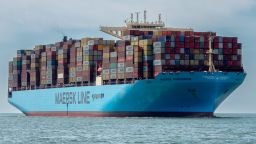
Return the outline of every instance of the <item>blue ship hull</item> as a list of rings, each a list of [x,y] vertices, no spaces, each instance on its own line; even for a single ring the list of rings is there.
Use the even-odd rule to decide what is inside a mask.
[[[113,85],[91,86],[57,88],[18,91],[13,91],[8,102],[16,107],[25,114],[31,116],[212,116],[217,107],[242,83],[246,75],[245,73],[241,72],[177,72],[175,73],[161,73],[153,79],[143,80],[138,80],[132,84],[119,84]]]

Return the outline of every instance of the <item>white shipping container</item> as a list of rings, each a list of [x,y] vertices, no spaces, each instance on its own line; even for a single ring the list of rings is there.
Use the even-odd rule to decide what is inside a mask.
[[[165,60],[154,60],[153,63],[153,65],[165,65]]]
[[[82,77],[76,77],[76,81],[79,82],[83,81],[82,80]]]
[[[126,47],[126,51],[133,51],[133,46],[131,45],[127,45]]]
[[[165,53],[165,48],[154,48],[153,51],[154,54]]]
[[[223,43],[219,43],[219,48],[223,48]]]
[[[223,55],[218,55],[218,60],[223,60]]]
[[[82,69],[82,66],[77,66],[76,69],[76,71],[79,71],[77,72],[82,71],[83,67]]]
[[[64,76],[64,74],[63,73],[59,73],[58,76],[58,78],[63,78]]]
[[[118,65],[118,68],[122,68],[125,67],[125,63],[123,62],[120,63],[120,62],[116,65]]]
[[[92,61],[83,61],[83,65],[93,65],[95,63]]]
[[[131,40],[131,35],[127,35],[123,36],[123,39],[129,41]]]
[[[153,45],[155,47],[159,47],[157,48],[161,47],[165,47],[165,42],[154,42]]]
[[[237,55],[241,55],[242,54],[242,50],[241,49],[237,49]]]
[[[133,51],[126,51],[126,55],[129,56],[133,56]]]
[[[109,69],[103,69],[102,73],[105,74],[109,74]]]
[[[117,73],[117,69],[110,69],[110,73],[112,74]]]
[[[95,45],[99,44],[99,41],[97,40],[89,40],[88,43],[88,45]]]
[[[117,52],[110,52],[110,57],[117,57]]]
[[[133,70],[134,72],[133,67],[126,67],[126,72],[133,72]]]
[[[124,67],[120,67],[122,68],[118,68],[118,73],[124,73],[125,70]]]
[[[83,47],[83,51],[93,50],[92,49],[94,48],[89,46],[90,45],[86,45],[84,46]]]

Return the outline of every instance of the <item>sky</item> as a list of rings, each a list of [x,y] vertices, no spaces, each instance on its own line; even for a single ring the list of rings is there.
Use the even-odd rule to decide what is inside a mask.
[[[123,26],[125,18],[129,18],[130,13],[144,10],[148,10],[148,20],[156,20],[158,13],[162,13],[163,19],[167,26],[171,27],[192,28],[196,31],[213,31],[222,36],[236,36],[243,45],[243,65],[246,72],[247,76],[243,84],[230,95],[219,107],[215,112],[232,113],[256,113],[256,79],[255,81],[256,71],[255,57],[256,51],[256,0],[161,0],[128,0],[124,1],[116,0],[45,0],[38,1],[32,0],[0,0],[0,83],[0,113],[13,113],[20,112],[8,103],[7,97],[8,81],[8,62],[15,56],[18,49],[31,49],[38,44],[46,44],[53,43],[62,39],[64,34],[75,39],[79,39],[83,37],[103,37],[109,39],[113,38],[99,31],[99,25],[110,26]]]

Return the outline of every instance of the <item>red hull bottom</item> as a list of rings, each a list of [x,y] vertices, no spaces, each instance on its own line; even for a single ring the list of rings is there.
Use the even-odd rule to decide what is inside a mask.
[[[50,116],[57,117],[61,117],[59,116],[68,117],[212,117],[214,116],[212,112],[28,112],[24,114],[28,116],[43,116],[52,117]]]

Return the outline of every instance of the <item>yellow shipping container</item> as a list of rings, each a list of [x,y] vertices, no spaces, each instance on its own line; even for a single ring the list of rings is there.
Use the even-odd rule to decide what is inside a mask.
[[[69,70],[71,72],[75,72],[76,71],[76,67],[70,67]]]
[[[81,41],[81,47],[85,46],[89,43],[87,42],[93,38],[82,38]]]
[[[98,50],[103,50],[104,46],[105,45],[98,45]]]
[[[69,77],[69,82],[76,82],[76,77]]]
[[[131,45],[136,45],[136,46],[140,43],[137,41],[131,41]]]
[[[103,53],[103,58],[109,58],[109,53]]]
[[[139,45],[141,46],[145,45],[143,46],[148,45],[152,45],[152,40],[150,39],[147,39],[143,40],[139,40]]]
[[[89,55],[91,56],[86,55],[88,56],[83,56],[83,61],[88,61],[93,60],[93,56]]]

